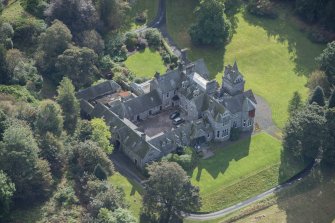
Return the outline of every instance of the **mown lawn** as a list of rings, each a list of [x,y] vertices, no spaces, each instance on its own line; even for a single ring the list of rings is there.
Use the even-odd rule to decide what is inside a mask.
[[[156,72],[156,71],[162,74],[166,72],[166,67],[158,51],[155,51],[149,48],[147,48],[143,51],[139,51],[132,55],[125,61],[125,65],[137,76],[135,77],[145,77],[149,78],[153,77]]]
[[[278,127],[283,128],[288,116],[287,111],[288,101],[292,96],[294,91],[299,91],[305,99],[307,96],[307,89],[305,85],[309,74],[316,66],[314,58],[319,55],[325,45],[314,44],[308,39],[306,34],[299,30],[291,11],[287,7],[277,6],[280,14],[279,19],[273,20],[264,19],[252,16],[245,12],[242,5],[239,12],[234,16],[230,16],[235,28],[235,32],[231,41],[226,48],[195,47],[191,43],[187,31],[190,25],[194,20],[193,10],[198,3],[193,0],[171,0],[167,2],[167,21],[168,31],[178,45],[182,48],[189,48],[188,57],[192,60],[200,58],[204,58],[211,73],[211,77],[216,79],[221,83],[224,66],[237,60],[240,71],[244,74],[246,81],[246,88],[250,88],[257,94],[265,98],[271,107],[274,121]]]
[[[138,28],[141,26],[151,22],[156,16],[157,13],[159,0],[133,0],[135,1],[130,1],[134,3],[130,3],[131,9],[131,10],[127,17],[127,28],[133,30]],[[146,11],[148,16],[146,23],[137,23],[135,20],[138,14],[143,12]]]
[[[211,159],[201,160],[198,166],[191,175],[192,183],[200,187],[200,194],[202,198],[202,205],[201,212],[211,212],[219,210],[254,196],[271,188],[288,179],[303,168],[304,164],[293,161],[288,157],[282,157],[282,149],[280,141],[265,133],[260,133],[250,138],[239,141],[224,148],[218,146],[214,146],[214,155]]]
[[[138,219],[139,219],[141,210],[142,202],[142,198],[140,194],[141,188],[134,182],[133,182],[120,174],[121,173],[116,172],[114,175],[109,178],[109,181],[114,185],[123,188],[125,195],[126,202],[130,205],[129,209],[134,216]]]

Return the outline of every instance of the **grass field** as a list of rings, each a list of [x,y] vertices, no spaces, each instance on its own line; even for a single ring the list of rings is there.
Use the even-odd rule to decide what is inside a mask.
[[[131,7],[131,10],[127,18],[128,22],[128,28],[131,29],[136,29],[145,24],[141,24],[136,22],[135,19],[137,15],[138,14],[144,11],[147,11],[148,18],[146,23],[147,23],[151,22],[155,17],[157,13],[159,0],[134,0],[136,1],[131,1],[135,3],[131,3],[130,5]]]
[[[239,141],[224,148],[216,147],[214,150],[215,155],[211,159],[201,160],[198,166],[191,175],[193,184],[200,187],[200,194],[202,198],[202,205],[201,212],[213,212],[229,206],[235,203],[242,201],[267,190],[288,179],[303,168],[303,163],[292,162],[289,157],[285,157],[286,167],[280,163],[283,161],[281,145],[280,141],[265,133],[261,133],[250,138]]]
[[[165,73],[166,69],[166,68],[162,59],[158,51],[151,50],[150,48],[147,48],[143,51],[137,52],[129,57],[125,62],[125,64],[136,76],[137,77],[145,77],[149,78],[153,77],[156,72],[157,71],[161,73]]]
[[[232,222],[247,223],[251,222],[270,223],[284,222],[291,223],[320,222],[335,222],[335,215],[334,211],[335,205],[334,193],[335,181],[335,174],[334,170],[321,171],[317,168],[314,172],[291,187],[288,188],[240,210],[223,217],[216,219],[205,221],[184,220],[185,223],[194,223],[198,222],[205,223],[217,223]]]
[[[141,189],[138,185],[125,177],[118,173],[115,173],[114,175],[110,177],[109,181],[114,185],[123,188],[123,189],[125,193],[125,198],[127,202],[130,206],[129,209],[134,216],[139,220],[142,203],[142,198],[140,194]]]
[[[294,19],[290,10],[282,7],[278,7],[280,14],[279,18],[275,20],[269,20],[251,16],[241,8],[240,12],[231,17],[235,28],[235,33],[231,41],[226,48],[213,48],[205,47],[201,48],[192,46],[187,31],[190,25],[194,20],[193,10],[198,1],[190,0],[181,1],[175,0],[171,0],[167,2],[167,19],[168,31],[177,44],[182,48],[189,48],[188,55],[191,60],[200,58],[204,58],[211,73],[211,77],[217,79],[220,83],[224,66],[237,60],[240,70],[244,74],[246,81],[246,88],[250,88],[257,94],[265,98],[271,107],[274,121],[278,127],[282,128],[288,116],[287,111],[288,101],[292,96],[294,91],[299,91],[305,98],[307,95],[307,89],[305,86],[309,72],[315,68],[315,63],[314,58],[320,54],[320,53],[325,46],[311,43],[304,32],[299,31],[299,27],[295,24]]]

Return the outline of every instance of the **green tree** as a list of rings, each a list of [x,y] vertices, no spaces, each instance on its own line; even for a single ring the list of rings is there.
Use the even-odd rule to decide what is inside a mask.
[[[318,154],[322,146],[322,141],[325,136],[324,126],[325,124],[325,120],[323,108],[315,104],[311,104],[297,111],[295,115],[290,117],[288,124],[285,126],[284,131],[283,144],[284,148],[292,153],[296,157],[307,159],[314,159]]]
[[[307,87],[312,91],[318,86],[322,87],[322,88],[324,91],[326,96],[330,96],[329,95],[331,91],[331,86],[328,80],[328,78],[324,71],[317,70],[313,72],[312,72],[308,79]]]
[[[94,81],[99,72],[96,66],[97,61],[98,57],[96,53],[91,49],[85,47],[81,48],[76,47],[72,47],[72,48],[65,50],[63,54],[59,55],[57,61],[56,66],[59,74],[63,74],[69,77],[76,88],[78,89],[82,87],[87,87],[91,85]],[[59,75],[60,78],[63,75]]]
[[[335,108],[331,108],[333,109],[328,109],[325,116],[326,118],[326,123],[325,127],[326,135],[324,138],[323,149],[323,157],[322,161],[323,161],[328,164],[335,165],[335,118]]]
[[[295,91],[292,98],[289,103],[288,111],[291,117],[298,109],[299,111],[300,107],[301,109],[303,105],[300,93],[296,91]]]
[[[162,42],[162,38],[161,33],[157,30],[159,29],[151,28],[149,29],[147,29],[145,33],[145,38],[146,38],[149,45],[149,46],[154,48],[157,49],[159,48]]]
[[[190,27],[189,32],[192,42],[197,45],[222,45],[226,43],[231,37],[231,25],[229,21],[226,17],[224,13],[225,9],[223,1],[217,0],[201,0],[199,8],[198,7],[195,13],[196,15],[196,22]]]
[[[42,160],[38,157],[39,149],[31,131],[27,125],[19,121],[12,121],[9,127],[4,131],[3,142],[0,146],[0,169],[4,170],[15,184],[16,190],[14,197],[17,201],[23,202],[27,201],[31,203],[40,198],[44,198],[49,195],[53,181],[50,173],[50,169],[46,160]]]
[[[100,164],[97,164],[95,168],[94,169],[94,175],[100,180],[105,180],[107,179],[107,175],[106,171],[102,168]]]
[[[105,28],[105,29],[109,30],[112,29],[116,29],[123,25],[126,16],[130,9],[128,1],[116,0],[100,0],[99,11],[100,17],[104,24]]]
[[[129,32],[125,34],[125,43],[128,49],[132,51],[133,50],[134,50],[138,42],[138,34],[135,32]]]
[[[50,100],[45,100],[40,103],[39,110],[37,115],[36,122],[35,124],[37,133],[38,133],[43,136],[44,135],[48,132],[52,133],[56,136],[60,136],[62,132],[63,128],[63,118],[61,114],[61,110],[59,105],[56,103]]]
[[[317,86],[314,90],[309,100],[309,102],[310,104],[315,103],[319,105],[319,106],[323,106],[325,105],[325,101],[323,89],[319,86]]]
[[[64,52],[71,44],[72,36],[71,31],[67,28],[68,27],[59,20],[55,20],[49,28],[47,28],[45,32],[40,35],[39,40],[39,50],[37,53],[37,62],[38,68],[56,82],[58,83],[61,79],[55,74],[56,70],[55,67],[56,61],[58,56]]]
[[[6,123],[7,115],[2,111],[4,110],[0,109],[0,140],[1,142],[3,138],[3,134],[6,128]]]
[[[52,20],[56,19],[60,20],[70,28],[74,35],[75,35],[85,30],[90,30],[95,28],[97,24],[98,20],[98,15],[95,6],[91,0],[51,0],[45,13],[48,19],[52,21]]]
[[[334,108],[335,106],[335,91],[334,89],[329,99],[328,106],[330,108]]]
[[[0,220],[1,222],[6,219],[5,218],[8,213],[12,202],[12,198],[15,191],[15,186],[7,175],[1,170],[0,171],[0,215]]]
[[[75,89],[70,79],[66,77],[65,76],[58,87],[57,92],[58,93],[57,100],[58,104],[61,106],[64,117],[64,128],[68,133],[73,134],[76,128],[80,109],[78,100],[77,99],[75,95]]]
[[[47,160],[50,165],[51,172],[54,177],[60,178],[63,172],[63,170],[65,162],[65,155],[64,146],[62,140],[56,137],[48,131],[41,139],[39,143],[41,150],[40,155],[46,160]]]
[[[80,141],[83,141],[90,140],[92,136],[92,133],[93,129],[90,121],[86,120],[80,120],[76,133],[76,139]]]
[[[83,31],[79,36],[79,42],[81,47],[86,47],[91,49],[95,51],[96,54],[101,55],[102,55],[105,47],[104,41],[101,36],[97,31],[93,30],[85,30],[87,31]]]
[[[6,50],[4,46],[0,43],[0,84],[7,84],[9,82],[10,78],[10,73],[8,71],[6,61]]]
[[[100,118],[95,118],[91,120],[92,130],[92,141],[95,141],[107,154],[111,154],[113,151],[113,145],[111,145],[110,141],[111,137],[111,133],[109,128],[106,124],[104,120]]]
[[[100,164],[102,168],[106,171],[109,177],[113,172],[114,168],[112,163],[104,151],[95,143],[91,141],[81,142],[76,144],[73,148],[68,161],[69,161],[70,169],[73,175],[77,177],[83,176],[84,173],[93,174],[96,166]]]
[[[99,213],[97,219],[97,223],[134,223],[138,222],[136,220],[128,210],[121,208],[115,209],[117,210],[112,211],[106,208],[101,208],[99,211]]]
[[[160,163],[152,163],[147,169],[149,174],[149,178],[145,184],[145,188],[143,200],[143,204],[146,211],[159,214],[161,219],[164,222],[171,222],[171,219],[175,217],[181,217],[181,212],[190,212],[198,210],[200,206],[199,188],[192,185],[189,178],[186,173],[177,163],[171,162],[162,162]]]
[[[327,75],[331,76],[335,76],[335,41],[332,42],[327,44],[327,46],[320,55],[320,56],[315,59],[319,62],[319,64],[321,69],[325,71]]]
[[[43,14],[45,9],[46,9],[47,3],[42,0],[21,0],[21,4],[25,10],[26,11],[35,16],[41,18],[45,17],[44,16]]]

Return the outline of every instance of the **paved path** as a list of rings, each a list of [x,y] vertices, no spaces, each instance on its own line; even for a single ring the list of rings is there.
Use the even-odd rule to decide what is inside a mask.
[[[281,131],[273,122],[271,109],[268,103],[261,97],[257,95],[255,95],[255,97],[257,101],[257,109],[255,117],[255,124],[256,132],[258,127],[260,131],[261,130],[262,130],[275,137],[281,140]]]

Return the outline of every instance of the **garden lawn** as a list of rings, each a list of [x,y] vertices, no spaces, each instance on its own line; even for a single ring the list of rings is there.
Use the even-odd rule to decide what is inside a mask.
[[[130,205],[129,209],[136,219],[139,219],[140,217],[141,208],[142,204],[142,198],[140,194],[141,188],[135,183],[120,174],[120,173],[117,172],[109,178],[109,180],[113,186],[114,185],[120,187],[124,190],[126,202]]]
[[[140,78],[144,77],[148,78],[152,78],[156,72],[162,73],[161,74],[166,72],[166,67],[158,51],[155,51],[147,47],[144,51],[140,51],[130,56],[129,57],[125,62],[125,64],[136,76]]]
[[[168,31],[179,47],[184,48],[189,48],[188,56],[191,60],[195,60],[199,58],[204,58],[209,69],[212,77],[217,79],[221,83],[224,66],[237,60],[240,71],[243,73],[246,80],[246,89],[251,88],[258,95],[262,96],[269,103],[272,110],[273,119],[275,124],[282,129],[288,117],[287,109],[289,100],[292,96],[294,91],[299,91],[305,99],[308,91],[305,86],[307,79],[306,77],[316,66],[314,58],[319,55],[325,45],[314,44],[307,38],[307,34],[300,31],[296,20],[292,15],[291,10],[281,5],[277,6],[279,13],[279,18],[274,20],[258,18],[250,15],[244,11],[243,6],[240,7],[240,11],[234,16],[230,17],[235,25],[235,32],[231,41],[225,49],[218,47],[214,48],[206,47],[198,47],[192,46],[187,31],[190,25],[194,20],[193,11],[198,1],[190,0],[171,0],[167,2],[167,21]]]
[[[138,28],[141,26],[151,22],[156,16],[158,8],[159,0],[136,0],[130,2],[135,2],[130,4],[131,8],[131,10],[127,18],[128,27],[126,28],[133,30]],[[136,18],[138,13],[145,12],[143,11],[147,11],[147,15],[148,15],[146,23],[142,24],[135,21]]]
[[[282,151],[281,142],[266,133],[260,133],[249,138],[239,141],[224,148],[217,146],[213,146],[215,155],[209,159],[201,160],[198,166],[191,174],[192,183],[200,187],[200,194],[202,198],[202,203],[201,212],[213,212],[227,207],[261,193],[283,182],[291,177],[304,168],[303,164],[292,160],[291,158],[282,156]],[[285,162],[285,165],[280,164]]]

